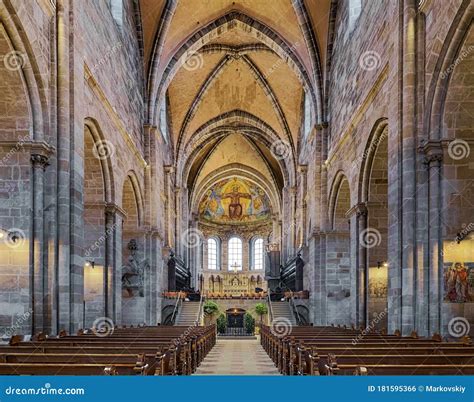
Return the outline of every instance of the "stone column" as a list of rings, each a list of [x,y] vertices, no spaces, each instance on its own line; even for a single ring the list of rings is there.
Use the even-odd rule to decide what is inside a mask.
[[[32,191],[31,196],[32,206],[31,211],[32,215],[31,220],[31,227],[32,225],[30,244],[30,279],[32,318],[32,334],[44,331],[49,327],[47,314],[49,306],[48,299],[49,291],[47,287],[48,279],[47,267],[44,263],[45,232],[43,215],[44,211],[44,174],[48,161],[48,157],[42,154],[31,153],[32,173]]]
[[[414,292],[415,272],[415,232],[416,220],[415,209],[416,187],[416,84],[416,19],[417,9],[415,0],[403,0],[403,33],[402,76],[403,80],[402,93],[402,113],[401,117],[402,123],[402,184],[402,218],[401,223],[402,227],[401,260],[401,330],[403,335],[409,335],[415,328],[415,296]]]
[[[300,221],[300,225],[302,232],[302,245],[306,245],[307,227],[307,200],[306,202],[307,196],[307,179],[308,165],[299,165],[298,171],[301,175],[301,179],[300,183],[301,189],[301,208]],[[301,245],[297,244],[297,248]],[[296,240],[299,242],[299,239]]]
[[[175,193],[174,202],[175,200],[174,207],[174,219],[175,241],[174,239],[176,254],[186,262],[186,249],[181,238],[181,218],[182,214],[181,205],[181,201],[182,189],[179,187],[174,187],[174,195]]]
[[[173,236],[172,226],[174,222],[173,217],[173,206],[172,202],[171,189],[173,180],[174,166],[168,165],[164,166],[165,176],[164,184],[165,190],[165,234],[166,247],[175,247]]]
[[[354,206],[357,220],[356,224],[357,242],[357,267],[356,286],[357,290],[356,297],[356,325],[366,327],[368,323],[368,271],[367,248],[362,239],[364,232],[367,228],[367,219],[368,213],[365,204],[361,203]]]
[[[426,165],[428,170],[429,192],[428,207],[429,213],[428,224],[428,265],[426,274],[428,314],[426,318],[428,320],[427,325],[429,335],[442,332],[442,318],[443,266],[442,249],[443,245],[441,233],[442,224],[441,219],[442,176],[441,174],[443,155],[442,147],[440,142],[430,142],[424,145],[424,151],[426,155]]]
[[[114,204],[107,204],[105,210],[105,247],[104,270],[104,316],[111,318],[115,324],[121,323],[122,283],[121,285],[122,269],[122,226],[125,213],[120,207]]]

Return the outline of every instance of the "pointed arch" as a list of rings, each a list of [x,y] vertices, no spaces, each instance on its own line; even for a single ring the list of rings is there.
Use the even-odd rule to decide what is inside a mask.
[[[156,120],[156,106],[160,101],[174,76],[190,54],[196,52],[218,35],[233,29],[237,26],[242,28],[248,34],[252,35],[259,41],[265,44],[288,63],[289,67],[293,70],[305,89],[311,94],[314,112],[318,122],[322,122],[321,103],[321,90],[319,82],[314,85],[303,64],[290,45],[277,33],[265,24],[241,12],[231,11],[219,17],[188,37],[175,53],[169,62],[158,82],[158,64],[155,57],[150,67],[148,99],[148,122],[153,125]],[[168,13],[166,18],[170,18]]]

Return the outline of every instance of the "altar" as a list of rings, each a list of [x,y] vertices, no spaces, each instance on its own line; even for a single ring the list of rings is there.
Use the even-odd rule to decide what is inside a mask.
[[[256,293],[256,289],[259,288],[266,291],[266,282],[261,274],[257,274],[247,271],[243,272],[225,272],[216,274],[212,273],[212,274],[207,273],[203,274],[201,282],[201,289],[204,294],[218,294],[224,296],[239,296],[252,294]]]

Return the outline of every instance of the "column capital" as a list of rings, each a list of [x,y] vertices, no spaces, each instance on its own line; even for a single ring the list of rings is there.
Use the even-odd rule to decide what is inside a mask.
[[[166,174],[171,174],[175,172],[175,167],[172,165],[164,165],[164,170]]]
[[[33,168],[40,168],[43,170],[47,169],[46,168],[49,164],[49,159],[47,155],[34,153],[32,154],[31,154],[30,158]]]
[[[353,217],[351,216],[356,215],[357,218],[362,217],[366,217],[368,212],[367,209],[366,203],[359,203],[357,204],[356,204],[347,211],[345,215],[347,219],[348,218]]]
[[[106,203],[105,206],[105,211],[106,215],[112,215],[110,216],[117,215],[121,217],[121,218],[125,218],[127,215],[125,211],[121,207],[116,204],[112,203]]]
[[[319,131],[320,130],[322,130],[328,128],[328,122],[323,122],[315,125],[315,129]]]
[[[304,164],[300,165],[298,165],[298,172],[304,174],[306,174],[308,170],[308,165]]]
[[[418,152],[424,155],[425,162],[424,163],[429,166],[434,163],[440,164],[443,159],[443,150],[444,146],[443,141],[439,140],[429,140],[423,142],[418,148]]]

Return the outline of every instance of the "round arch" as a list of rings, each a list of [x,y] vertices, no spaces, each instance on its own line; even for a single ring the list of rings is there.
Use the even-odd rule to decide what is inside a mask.
[[[100,164],[104,182],[105,200],[106,203],[113,204],[115,203],[115,189],[114,182],[113,169],[110,158],[98,158]],[[103,134],[97,121],[91,117],[87,117],[84,121],[84,126],[88,129],[92,136],[94,144],[99,144],[105,142],[105,137]]]
[[[223,167],[205,177],[199,187],[195,189],[191,197],[190,209],[197,214],[199,203],[206,191],[216,183],[227,177],[233,176],[246,179],[261,187],[269,197],[271,202],[273,211],[280,211],[281,209],[280,199],[274,186],[271,185],[261,173],[250,167],[239,164],[232,164]]]
[[[48,107],[47,96],[39,66],[37,63],[35,53],[27,36],[26,32],[21,23],[19,18],[12,18],[17,13],[11,4],[10,0],[4,0],[0,5],[0,31],[10,43],[10,47],[16,52],[19,52],[19,57],[24,67],[18,71],[21,75],[28,98],[30,111],[31,129],[31,135],[34,140],[43,140],[47,129],[46,125],[48,112]]]
[[[377,152],[378,145],[383,141],[388,134],[388,119],[384,117],[377,120],[373,127],[363,154],[361,168],[359,177],[358,202],[367,202],[369,198],[369,187],[371,172],[375,156]]]
[[[330,226],[334,231],[335,227],[335,218],[337,203],[340,193],[342,186],[346,182],[349,190],[349,194],[353,193],[351,192],[349,181],[345,173],[341,170],[339,170],[334,177],[329,195],[329,209],[328,207],[329,215],[329,222]]]
[[[200,127],[191,137],[187,143],[185,148],[178,153],[177,160],[177,164],[178,170],[177,174],[178,180],[186,181],[193,162],[202,148],[211,138],[216,139],[237,131],[259,142],[264,144],[267,148],[272,149],[272,145],[283,142],[274,130],[264,122],[252,114],[238,110],[235,110],[216,117]],[[285,186],[295,182],[295,151],[292,146],[287,158],[279,158],[277,161],[283,174]]]
[[[456,64],[456,60],[471,26],[474,16],[474,5],[470,0],[465,0],[461,5],[448,32],[439,56],[428,91],[426,103],[427,106],[424,118],[424,124],[426,128],[426,132],[430,139],[437,140],[443,138],[442,127],[442,121],[444,112],[445,102],[449,86],[451,74],[449,73]]]

